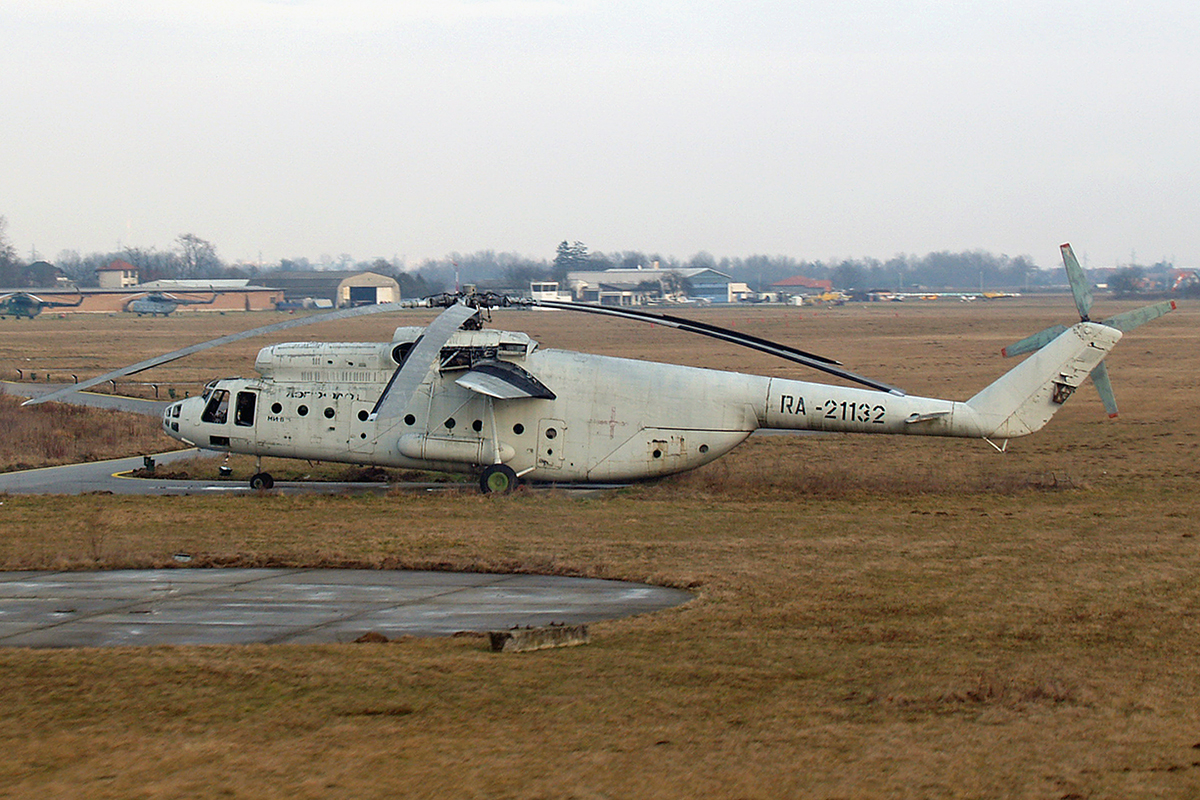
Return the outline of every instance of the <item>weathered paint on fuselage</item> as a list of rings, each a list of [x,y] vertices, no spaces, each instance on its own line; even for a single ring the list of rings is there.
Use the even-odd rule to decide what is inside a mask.
[[[556,393],[556,399],[495,400],[454,383],[462,371],[431,372],[401,417],[379,422],[370,416],[391,372],[362,368],[358,380],[332,382],[226,379],[213,383],[205,396],[179,401],[167,409],[163,425],[168,434],[203,447],[250,454],[467,472],[496,461],[497,448],[504,463],[529,479],[570,481],[623,480],[667,474],[699,466],[728,452],[760,425],[769,378],[549,350],[534,353],[521,364]],[[208,398],[219,391],[229,392],[226,411],[201,420]],[[254,411],[237,417],[239,397],[253,396]]]
[[[728,452],[758,428],[967,437],[1014,437],[1029,434],[1044,425],[1121,336],[1119,330],[1082,322],[965,402],[899,395],[879,391],[554,350],[539,350],[526,335],[494,331],[460,332],[442,351],[441,369],[430,369],[400,415],[377,419],[374,410],[398,364],[422,329],[401,329],[392,343],[298,343],[263,349],[256,364],[260,379],[225,379],[211,383],[203,396],[172,403],[162,419],[167,434],[201,447],[247,454],[451,471],[469,471],[502,462],[524,478],[546,481],[620,481],[659,476],[695,468]],[[457,383],[477,357],[517,364],[553,393],[553,398],[496,399]]]
[[[249,454],[452,471],[472,470],[495,461],[498,446],[502,461],[531,480],[608,481],[653,477],[695,468],[728,452],[758,428],[897,433],[918,433],[903,420],[918,407],[926,412],[931,401],[950,411],[961,404],[893,396],[875,391],[554,350],[534,352],[521,364],[557,394],[556,399],[493,400],[454,383],[460,372],[431,372],[403,416],[387,421],[371,419],[371,412],[391,373],[383,369],[345,369],[342,380],[324,382],[227,379],[214,383],[211,391],[229,391],[227,412],[200,420],[207,400],[195,397],[172,405],[163,421],[168,434],[203,447]],[[239,399],[254,408],[237,415]]]

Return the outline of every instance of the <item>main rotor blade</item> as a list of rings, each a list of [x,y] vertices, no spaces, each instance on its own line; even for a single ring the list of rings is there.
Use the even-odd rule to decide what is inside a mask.
[[[612,316],[655,323],[725,341],[763,352],[828,373],[871,388],[901,396],[905,395],[904,391],[889,384],[859,375],[843,368],[838,361],[767,340],[762,338],[713,325],[670,315],[639,311],[625,308],[546,300],[532,300],[530,304],[551,308]]]
[[[458,301],[445,310],[429,325],[392,377],[373,410],[376,418],[385,420],[397,417],[406,409],[428,373],[440,364],[441,349],[466,320],[478,313],[478,310]]]
[[[1078,261],[1069,243],[1065,243],[1060,246],[1060,249],[1076,305],[1082,321],[1089,321],[1089,313],[1093,303],[1093,297],[1089,282]]]
[[[393,304],[378,304],[347,309],[308,317],[300,317],[237,333],[193,345],[143,361],[26,401],[23,405],[31,405],[59,399],[73,393],[119,378],[135,374],[198,352],[256,336],[296,327],[347,318],[394,311],[403,307]]]
[[[42,301],[44,305],[55,307],[77,307],[81,305],[84,299],[84,295],[80,292],[77,301],[72,303],[47,301]]]

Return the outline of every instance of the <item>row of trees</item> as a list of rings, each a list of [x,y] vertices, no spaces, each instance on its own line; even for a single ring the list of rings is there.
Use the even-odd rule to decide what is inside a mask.
[[[551,261],[488,250],[422,261],[415,270],[383,257],[360,262],[345,254],[313,263],[305,258],[284,259],[270,266],[222,261],[214,244],[192,233],[180,234],[169,250],[129,247],[114,252],[83,255],[71,250],[60,252],[52,265],[45,262],[24,263],[6,236],[6,220],[0,215],[0,287],[19,288],[51,285],[56,267],[80,286],[97,285],[96,269],[120,258],[136,267],[143,282],[161,279],[259,278],[274,271],[305,271],[317,269],[368,270],[397,278],[404,297],[418,297],[471,284],[486,288],[518,291],[526,289],[531,281],[557,280],[564,286],[568,272],[617,268],[650,268],[654,265],[667,272],[688,268],[712,268],[763,292],[775,281],[797,275],[832,281],[834,288],[850,291],[877,289],[911,290],[984,289],[1022,290],[1065,283],[1060,269],[1040,270],[1028,256],[1011,257],[979,251],[930,253],[924,256],[899,255],[885,261],[870,258],[827,261],[798,260],[787,256],[754,255],[742,258],[720,258],[703,251],[684,261],[657,253],[640,251],[592,252],[581,242],[560,242]],[[1131,267],[1118,273],[1114,290],[1135,294],[1174,268],[1162,261],[1149,267]]]
[[[15,248],[9,241],[7,237],[7,220],[0,215],[0,286],[16,287],[23,286],[24,277],[23,272],[25,265],[19,259]]]

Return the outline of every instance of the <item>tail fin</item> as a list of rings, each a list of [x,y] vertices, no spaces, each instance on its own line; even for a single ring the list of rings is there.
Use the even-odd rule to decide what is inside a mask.
[[[1070,245],[1064,242],[1060,249],[1074,299],[1082,322],[1090,322],[1090,313],[1094,300],[1091,286]],[[1177,306],[1172,299],[1116,315],[1103,321],[1103,325],[1126,332],[1174,310]],[[1001,350],[1002,356],[1009,357],[1035,351],[1053,341],[1067,328],[1062,325],[1055,325]],[[1091,376],[1095,387],[1110,418],[1118,417],[1118,407],[1106,365],[1102,362],[1097,364]]]
[[[1008,438],[1029,434],[1042,428],[1103,359],[1122,336],[1119,329],[1091,322],[1081,322],[1063,332],[1020,364],[966,402],[976,415],[987,436]]]

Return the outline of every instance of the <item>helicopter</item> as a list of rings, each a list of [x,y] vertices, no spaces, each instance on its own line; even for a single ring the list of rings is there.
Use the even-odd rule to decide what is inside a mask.
[[[46,300],[31,293],[25,292],[15,292],[0,296],[0,319],[10,316],[18,319],[22,317],[31,319],[37,316],[45,307],[77,307],[81,305],[84,298],[81,292],[76,302],[71,303]]]
[[[442,295],[423,302],[445,310],[427,327],[399,327],[389,343],[296,342],[262,347],[255,361],[258,378],[225,378],[208,382],[202,395],[173,402],[162,411],[162,429],[175,439],[204,449],[257,456],[251,488],[270,489],[275,480],[260,467],[264,456],[476,473],[483,493],[512,491],[521,480],[557,483],[607,483],[648,479],[693,469],[724,455],[760,428],[981,438],[1003,452],[1009,439],[1037,432],[1090,375],[1112,415],[1117,408],[1103,360],[1125,332],[1175,309],[1174,301],[1160,302],[1098,322],[1091,321],[1092,292],[1069,245],[1061,246],[1080,321],[1071,326],[1054,326],[1006,348],[1005,355],[1032,354],[965,402],[910,396],[895,386],[851,372],[835,360],[741,332],[693,320],[634,309],[484,294]],[[541,348],[525,333],[482,328],[489,309],[514,306],[551,308],[641,320],[727,341],[811,367],[859,386],[842,386]],[[385,312],[397,306],[376,304],[283,322],[192,345],[29,400],[25,404],[44,402],[229,342],[318,321]]]
[[[151,292],[144,295],[136,295],[125,302],[122,310],[142,316],[146,314],[167,316],[173,312],[181,305],[204,305],[214,303],[217,298],[217,294],[214,290],[212,296],[209,300],[198,300],[178,297],[172,294],[160,292]]]

